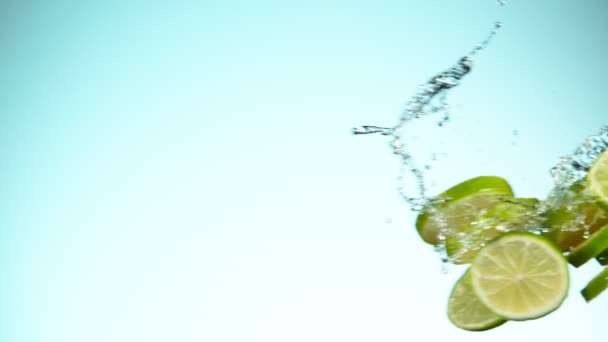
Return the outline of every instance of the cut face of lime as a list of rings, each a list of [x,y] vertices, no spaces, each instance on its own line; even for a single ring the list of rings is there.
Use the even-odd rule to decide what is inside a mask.
[[[540,224],[536,206],[540,202],[536,198],[516,198],[503,203],[498,204],[494,207],[488,210],[487,213],[474,218],[470,223],[465,225],[457,232],[446,237],[446,250],[451,260],[456,264],[462,264],[469,263],[481,248],[483,248],[488,242],[501,234],[510,231],[517,231],[534,226],[535,229]]]
[[[591,280],[581,292],[582,295],[585,299],[588,302],[596,297],[605,290],[608,285],[608,266],[604,270]]]
[[[601,228],[594,233],[586,240],[569,253],[567,257],[569,263],[576,267],[578,267],[582,265],[592,258],[596,257],[605,250],[608,249],[608,225]]]
[[[472,263],[471,269],[472,285],[481,302],[498,315],[506,319],[521,321],[539,318],[553,311],[559,307],[567,295],[569,284],[568,268],[567,261],[553,243],[542,237],[531,233],[517,232],[510,232],[499,237],[480,250]]]
[[[448,303],[448,317],[454,325],[462,329],[473,331],[479,331],[488,330],[503,324],[506,320],[489,310],[477,297],[471,286],[471,277],[468,269],[454,286],[450,295]]]
[[[500,203],[501,198],[509,198],[513,196],[512,190],[508,183],[503,178],[492,176],[480,176],[461,183],[447,190],[438,196],[436,201],[424,208],[418,217],[416,223],[417,230],[424,241],[430,244],[435,245],[439,243],[439,235],[443,229],[448,229],[452,231],[456,231],[471,221],[474,217],[478,216],[486,210]]]
[[[564,252],[570,251],[580,244],[585,241],[585,234],[592,234],[600,228],[608,224],[608,213],[598,206],[596,200],[589,195],[589,190],[582,184],[576,184],[571,188],[562,191],[557,199],[553,198],[552,208],[547,214],[545,225],[551,229],[545,236],[551,240]]]
[[[605,150],[594,162],[587,175],[587,181],[588,187],[600,206],[606,210],[608,210],[608,150]]]

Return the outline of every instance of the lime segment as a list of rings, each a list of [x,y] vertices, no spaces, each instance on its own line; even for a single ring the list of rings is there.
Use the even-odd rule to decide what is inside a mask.
[[[579,267],[591,259],[597,256],[605,250],[608,249],[608,225],[601,228],[590,236],[588,239],[583,242],[568,254],[567,258],[569,263],[576,267]]]
[[[481,248],[486,245],[489,241],[506,232],[520,230],[530,226],[538,222],[536,205],[539,203],[538,199],[532,198],[518,198],[509,200],[509,202],[501,203],[490,209],[484,214],[477,217],[470,223],[464,226],[456,233],[451,235],[446,238],[446,250],[452,261],[456,264],[462,264],[471,262],[473,258]]]
[[[587,285],[581,292],[582,295],[585,299],[588,302],[596,297],[608,287],[608,267],[607,267],[590,281]]]
[[[599,205],[608,211],[608,150],[605,150],[594,162],[587,176],[587,183],[590,190],[597,200]]]
[[[551,210],[547,213],[547,217],[545,225],[551,229],[545,236],[553,241],[559,246],[562,251],[567,252],[572,250],[585,241],[585,234],[593,233],[608,223],[608,213],[603,210],[597,205],[597,201],[589,194],[589,189],[585,188],[584,184],[578,183],[568,189],[564,190],[560,192],[558,197],[551,198]]]
[[[596,257],[596,259],[600,264],[605,266],[608,265],[608,249],[606,249]]]
[[[468,269],[454,286],[450,295],[448,305],[448,317],[454,325],[465,330],[476,331],[488,330],[503,324],[506,320],[495,314],[484,305],[477,297],[471,286],[471,277]]]
[[[447,190],[438,196],[436,201],[424,208],[418,217],[416,223],[417,230],[424,241],[430,244],[435,245],[439,243],[439,235],[443,228],[446,228],[454,231],[469,223],[473,218],[477,216],[482,212],[500,203],[500,199],[506,197],[512,197],[513,193],[509,184],[502,178],[494,176],[480,176],[461,183]]]
[[[567,262],[557,247],[544,238],[530,233],[518,232],[511,232],[503,235],[494,240],[479,252],[473,261],[471,268],[472,282],[473,288],[481,301],[491,310],[498,315],[506,319],[520,321],[539,318],[557,309],[566,297],[569,285],[568,266]]]

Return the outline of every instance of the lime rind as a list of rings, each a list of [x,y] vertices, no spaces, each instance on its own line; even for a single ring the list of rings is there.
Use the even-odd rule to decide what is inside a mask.
[[[555,243],[564,252],[569,252],[585,241],[585,235],[592,234],[608,223],[608,213],[599,207],[596,200],[583,183],[576,183],[571,188],[562,190],[558,192],[558,196],[551,197],[543,204],[549,208],[545,215],[546,219],[544,225],[549,228],[548,232],[544,235]]]
[[[586,287],[581,290],[582,295],[587,302],[589,302],[595,298],[605,290],[608,285],[608,267],[607,267],[592,279],[586,286]]]
[[[460,183],[454,186],[437,196],[435,200],[421,211],[417,218],[416,227],[420,235],[425,242],[436,246],[440,241],[439,237],[440,233],[445,226],[452,230],[457,230],[479,214],[480,211],[490,208],[500,203],[500,198],[510,198],[514,195],[511,187],[505,179],[497,176],[479,176]]]
[[[567,296],[569,285],[568,264],[561,252],[554,244],[545,238],[531,233],[523,232],[509,232],[495,239],[478,253],[472,263],[471,269],[472,277],[472,286],[481,302],[498,315],[509,320],[522,321],[540,318],[554,311],[560,306]]]
[[[569,263],[576,267],[579,267],[584,264],[589,260],[601,254],[604,250],[608,249],[608,225],[601,228],[594,233],[586,240],[580,244],[568,254],[567,258]]]
[[[597,256],[596,255],[596,260],[597,260],[599,264],[604,266],[608,265],[608,248],[602,252]]]
[[[470,271],[468,269],[456,283],[451,291],[448,303],[448,318],[454,325],[462,329],[472,331],[483,331],[491,329],[506,323],[505,319],[497,315],[485,306],[476,295],[472,287]]]

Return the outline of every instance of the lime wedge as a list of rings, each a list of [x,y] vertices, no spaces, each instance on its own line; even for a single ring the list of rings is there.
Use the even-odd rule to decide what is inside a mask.
[[[604,291],[608,285],[608,267],[607,267],[591,280],[581,292],[582,295],[585,299],[588,302],[597,297],[600,293]]]
[[[490,209],[486,213],[474,218],[472,222],[463,226],[457,233],[451,235],[446,238],[446,251],[451,260],[456,264],[463,264],[471,262],[473,258],[481,248],[483,248],[489,241],[506,232],[521,230],[533,226],[538,227],[539,222],[536,206],[540,200],[533,198],[517,198],[509,200],[509,202],[501,203]]]
[[[450,295],[448,303],[448,317],[453,324],[461,329],[473,331],[479,331],[488,330],[498,326],[506,322],[506,320],[495,314],[484,305],[477,297],[471,286],[471,279],[470,272],[468,269],[455,284]]]
[[[545,203],[553,206],[546,215],[547,217],[545,225],[551,229],[545,236],[554,242],[564,252],[570,251],[586,240],[584,235],[593,233],[608,223],[608,213],[598,206],[596,200],[589,195],[589,189],[582,184],[578,183],[568,189],[562,190],[557,197],[549,199],[554,203]]]
[[[591,192],[598,202],[599,205],[606,210],[608,210],[608,150],[605,150],[594,162],[587,175],[587,183]]]
[[[607,249],[600,253],[596,258],[596,259],[600,264],[605,266],[608,265],[608,247]]]
[[[512,190],[508,183],[502,178],[494,176],[480,176],[463,182],[447,190],[438,196],[437,200],[423,209],[417,219],[416,224],[417,229],[420,235],[425,242],[435,245],[439,243],[439,235],[443,227],[455,231],[467,224],[475,217],[484,211],[500,203],[500,199],[513,196]]]
[[[519,232],[510,232],[499,237],[480,250],[472,263],[471,269],[472,285],[481,302],[498,315],[506,319],[520,321],[539,318],[553,311],[559,307],[567,295],[569,285],[568,266],[567,262],[557,247],[547,239],[531,233]]]
[[[568,254],[567,258],[569,263],[576,267],[578,267],[582,265],[592,258],[596,257],[605,250],[608,249],[608,224],[598,230]]]

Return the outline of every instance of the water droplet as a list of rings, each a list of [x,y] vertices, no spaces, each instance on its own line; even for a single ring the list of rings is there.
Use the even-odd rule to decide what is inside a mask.
[[[588,239],[590,236],[590,232],[588,228],[589,227],[585,227],[583,234],[583,238],[586,239]]]

